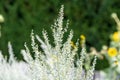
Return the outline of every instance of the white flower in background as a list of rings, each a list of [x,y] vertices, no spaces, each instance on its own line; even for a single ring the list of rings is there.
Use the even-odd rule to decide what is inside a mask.
[[[4,18],[3,15],[0,14],[0,23],[2,23],[4,22]],[[0,39],[1,37],[1,24],[0,25]]]
[[[0,14],[0,23],[3,23],[4,22],[4,18],[2,14]]]
[[[116,18],[117,16],[117,14],[116,13],[113,13],[112,12],[111,17]]]

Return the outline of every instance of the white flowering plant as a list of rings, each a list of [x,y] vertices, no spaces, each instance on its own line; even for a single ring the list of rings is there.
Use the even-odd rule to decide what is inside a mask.
[[[43,39],[37,35],[34,34],[32,29],[31,36],[31,44],[33,52],[31,52],[27,46],[26,42],[25,45],[25,49],[22,49],[21,51],[21,55],[22,53],[25,62],[21,61],[22,62],[18,62],[14,57],[11,44],[10,43],[9,41],[8,46],[10,57],[8,60],[2,56],[2,52],[0,52],[0,80],[93,80],[94,71],[96,62],[96,56],[93,62],[93,65],[86,70],[84,69],[83,68],[84,63],[86,56],[85,39],[82,44],[82,48],[81,52],[79,52],[78,51],[79,42],[77,40],[75,47],[71,46],[71,43],[73,35],[73,31],[71,30],[66,41],[64,43],[63,41],[64,33],[67,32],[68,24],[68,22],[65,28],[63,28],[63,19],[64,17],[63,6],[62,4],[59,14],[57,21],[56,19],[54,25],[51,27],[53,34],[52,34],[54,39],[53,44],[54,42],[54,47],[52,44],[51,45],[49,40],[47,31],[43,30]],[[74,60],[75,55],[79,54],[77,53],[80,53],[81,57],[77,59],[77,61]],[[31,53],[34,53],[34,59],[31,55]],[[37,41],[41,44],[36,43],[36,39]],[[42,50],[39,49],[40,46]],[[76,67],[75,65],[76,63]]]

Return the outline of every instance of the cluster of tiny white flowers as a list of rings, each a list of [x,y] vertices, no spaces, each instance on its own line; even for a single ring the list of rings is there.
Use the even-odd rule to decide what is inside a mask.
[[[39,36],[34,34],[32,30],[31,37],[31,44],[34,55],[34,59],[31,55],[31,51],[28,48],[26,42],[25,45],[25,49],[22,49],[21,52],[25,61],[26,62],[18,62],[14,57],[12,49],[10,43],[9,44],[9,49],[10,57],[8,63],[7,61],[1,54],[0,57],[0,80],[93,80],[94,71],[96,60],[96,58],[94,59],[93,64],[90,69],[86,72],[85,73],[83,68],[86,52],[85,46],[83,47],[81,53],[80,51],[81,57],[81,58],[76,60],[76,67],[75,65],[75,61],[74,59],[76,54],[78,54],[78,48],[73,48],[70,43],[72,40],[73,35],[73,31],[71,30],[66,41],[66,42],[63,43],[63,37],[65,32],[67,31],[68,24],[67,22],[66,28],[63,28],[63,11],[64,7],[62,6],[60,10],[59,16],[52,27],[53,36],[54,40],[54,46],[51,44],[50,43],[48,36],[47,31],[43,30],[43,36],[44,40],[39,37]],[[76,47],[78,47],[78,42],[76,42]],[[41,51],[39,48],[40,47],[43,49]],[[36,39],[39,43],[39,44],[37,42],[36,44]],[[38,45],[40,44],[40,46]]]

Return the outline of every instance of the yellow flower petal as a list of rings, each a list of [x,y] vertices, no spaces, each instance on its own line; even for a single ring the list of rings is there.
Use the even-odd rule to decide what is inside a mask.
[[[116,42],[119,42],[120,41],[119,32],[114,32],[112,36],[112,40]]]
[[[73,41],[70,42],[70,43],[73,48],[77,48]]]
[[[81,40],[85,40],[85,36],[83,35],[81,35],[80,38]]]
[[[109,48],[108,51],[108,55],[111,57],[113,57],[117,55],[118,53],[116,48]]]
[[[84,35],[80,35],[80,44],[84,44],[86,39]]]

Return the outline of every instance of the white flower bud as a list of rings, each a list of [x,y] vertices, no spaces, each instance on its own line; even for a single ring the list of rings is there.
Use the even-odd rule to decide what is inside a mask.
[[[0,14],[0,23],[3,23],[4,21],[4,19],[3,15]]]
[[[112,13],[111,17],[116,18],[117,16],[117,14],[116,13]]]
[[[111,17],[112,16],[114,18],[118,17],[117,16],[117,14],[116,13],[112,13]]]

